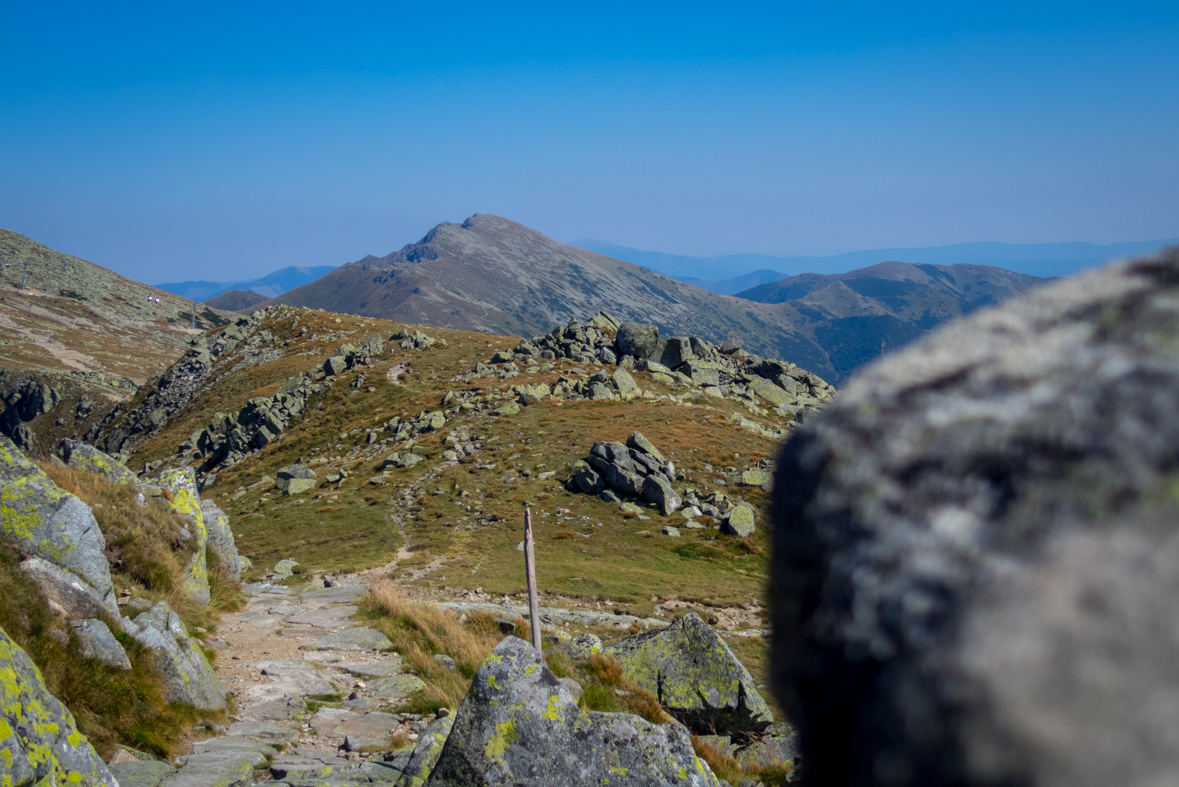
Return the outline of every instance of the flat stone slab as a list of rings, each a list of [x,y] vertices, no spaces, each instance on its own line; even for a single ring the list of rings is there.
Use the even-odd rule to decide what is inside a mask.
[[[401,716],[374,711],[364,712],[332,708],[321,708],[312,718],[309,723],[319,736],[333,738],[345,738],[349,735],[368,738],[383,738],[388,740],[401,724]]]
[[[389,639],[376,630],[365,627],[358,627],[326,635],[306,645],[301,646],[301,650],[359,651],[374,651],[391,650],[393,646]]]
[[[280,722],[257,722],[243,721],[232,724],[227,735],[246,738],[265,743],[276,743],[287,744],[299,736],[299,730],[292,725]]]
[[[368,595],[367,588],[358,586],[350,587],[316,588],[304,591],[301,595],[307,599],[332,603],[341,603],[356,602]]]
[[[166,762],[150,760],[136,760],[127,762],[111,763],[108,767],[113,776],[118,780],[120,787],[157,787],[167,778],[171,776],[176,772],[176,768]]]
[[[241,711],[241,717],[248,721],[284,721],[293,719],[303,714],[306,709],[306,704],[301,695],[291,695],[252,703]]]
[[[255,756],[254,764],[260,765],[268,758],[276,755],[278,751],[274,747],[245,738],[231,735],[227,735],[196,742],[193,744],[194,752],[199,753],[222,752],[235,752]]]
[[[416,676],[408,674],[402,674],[375,680],[367,684],[366,692],[370,697],[387,702],[406,697],[425,688],[426,684]]]
[[[394,676],[402,673],[403,667],[403,662],[399,654],[391,654],[392,658],[387,661],[369,663],[339,662],[331,664],[332,669],[341,670],[358,677],[379,678]]]
[[[182,758],[182,765],[176,772],[164,781],[162,787],[246,787],[251,784],[255,764],[260,764],[265,761],[251,752],[224,750],[193,754]]]
[[[295,589],[266,582],[256,582],[243,585],[242,588],[243,592],[251,596],[280,595],[293,595],[297,593]]]
[[[304,778],[322,778],[331,773],[333,767],[322,760],[293,755],[282,754],[274,758],[270,766],[270,773],[273,778],[286,780],[292,777]]]
[[[322,628],[337,628],[357,625],[348,619],[357,612],[358,607],[351,605],[330,607],[295,615],[288,619],[288,624],[312,626]]]

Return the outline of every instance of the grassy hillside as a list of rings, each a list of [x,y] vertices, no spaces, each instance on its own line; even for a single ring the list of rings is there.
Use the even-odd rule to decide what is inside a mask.
[[[646,372],[634,372],[637,383],[653,397],[620,402],[545,398],[504,417],[470,404],[491,397],[496,405],[509,401],[507,388],[594,373],[599,366],[558,361],[503,378],[504,370],[472,375],[475,366],[516,345],[517,338],[396,323],[301,309],[270,309],[253,330],[269,332],[271,347],[284,347],[284,354],[265,363],[242,366],[240,355],[221,357],[210,382],[185,411],[142,444],[135,454],[135,462],[178,461],[177,447],[221,412],[236,412],[253,397],[272,396],[289,376],[318,368],[338,347],[420,328],[439,342],[425,349],[405,349],[394,343],[372,364],[333,377],[275,441],[234,465],[216,467],[216,480],[206,491],[232,518],[239,549],[263,569],[289,556],[312,572],[345,572],[379,567],[403,555],[393,575],[424,597],[451,598],[465,590],[481,589],[484,596],[520,596],[525,590],[521,544],[525,505],[534,510],[541,589],[550,602],[650,615],[688,609],[713,610],[734,627],[759,627],[757,607],[766,572],[765,492],[725,483],[725,471],[745,470],[774,455],[777,441],[752,431],[788,428],[790,416],[703,394],[698,387],[657,382]],[[752,504],[759,513],[757,532],[747,539],[723,535],[710,527],[688,530],[678,513],[665,517],[650,508],[625,513],[618,504],[565,490],[570,464],[586,455],[595,441],[623,439],[636,430],[648,437],[688,477],[675,487],[723,493]],[[443,427],[408,441],[394,439],[386,423],[444,409],[450,413]],[[281,468],[300,461],[316,471],[316,489],[286,497],[273,485]],[[380,470],[387,456],[412,452],[425,459],[412,468]],[[472,455],[446,457],[445,451],[471,445]],[[660,532],[668,524],[682,527],[678,538]]]

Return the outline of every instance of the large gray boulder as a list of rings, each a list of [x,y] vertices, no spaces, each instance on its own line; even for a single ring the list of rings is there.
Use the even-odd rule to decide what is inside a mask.
[[[37,584],[52,610],[71,620],[86,619],[102,615],[112,615],[118,618],[118,608],[111,597],[106,598],[96,589],[76,576],[41,558],[31,557],[21,562],[20,570]]]
[[[211,593],[208,581],[206,548],[208,541],[208,535],[194,471],[188,467],[166,469],[158,475],[158,484],[168,490],[169,496],[165,498],[172,509],[189,521],[190,531],[195,538],[194,551],[185,568],[184,588],[192,598],[202,604],[211,603]]]
[[[203,710],[217,710],[225,707],[225,690],[200,648],[198,640],[190,637],[185,626],[165,602],[161,601],[130,623],[128,631],[138,642],[153,652],[156,665],[165,683],[165,696],[170,701],[183,703]]]
[[[1179,253],[1172,251],[1046,287],[949,327],[863,371],[828,408],[784,445],[775,482],[772,599],[776,685],[783,705],[800,730],[805,775],[816,785],[1024,785],[1031,787],[1179,784],[1179,628],[1175,624],[1175,598],[1179,597],[1179,503],[1175,494],[1179,457]]]
[[[563,684],[554,676],[528,643],[511,636],[501,642],[477,672],[470,691],[460,706],[451,731],[428,781],[429,785],[543,785],[553,787],[608,784],[612,787],[677,784],[720,787],[715,775],[695,755],[686,729],[676,724],[655,725],[631,715],[581,711]]]
[[[0,628],[0,782],[12,785],[65,785],[118,787],[118,784],[87,739],[78,732],[73,716],[66,707],[49,692],[38,669],[28,655]]]
[[[772,712],[757,690],[754,679],[721,638],[694,611],[666,628],[635,634],[606,649],[606,653],[616,659],[631,682],[654,693],[664,708],[695,731],[703,734],[717,732],[726,734],[761,731],[773,723]]]
[[[234,582],[240,581],[242,570],[241,562],[227,515],[211,500],[201,500],[202,516],[207,534],[207,550],[215,554],[221,565]]]
[[[617,332],[616,339],[616,344],[619,354],[623,356],[629,355],[636,359],[646,359],[652,357],[659,345],[659,332],[657,326],[628,321],[622,323]]]
[[[4,436],[0,437],[0,536],[17,546],[22,552],[39,557],[80,578],[99,593],[113,614],[117,612],[109,566],[104,553],[106,542],[90,508],[75,496],[61,489]]]

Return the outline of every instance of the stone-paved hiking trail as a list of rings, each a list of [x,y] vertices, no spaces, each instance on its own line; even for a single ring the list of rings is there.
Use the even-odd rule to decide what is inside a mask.
[[[237,705],[231,726],[222,735],[195,743],[193,754],[178,759],[179,768],[157,761],[116,762],[111,768],[122,787],[238,787],[251,784],[279,783],[299,787],[397,781],[410,751],[392,754],[391,737],[399,730],[406,730],[410,745],[433,717],[390,712],[424,684],[405,670],[400,656],[390,650],[392,643],[381,633],[350,619],[368,590],[367,581],[386,572],[380,570],[347,576],[324,588],[320,582],[297,588],[262,582],[245,586],[249,601],[242,611],[225,615],[210,645],[217,650],[216,667],[225,688],[235,696]]]

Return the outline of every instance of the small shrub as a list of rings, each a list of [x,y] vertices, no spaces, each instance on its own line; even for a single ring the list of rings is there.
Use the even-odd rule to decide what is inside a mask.
[[[553,533],[552,538],[555,540],[561,540],[572,539],[576,536],[573,532],[565,530],[560,530]]]

